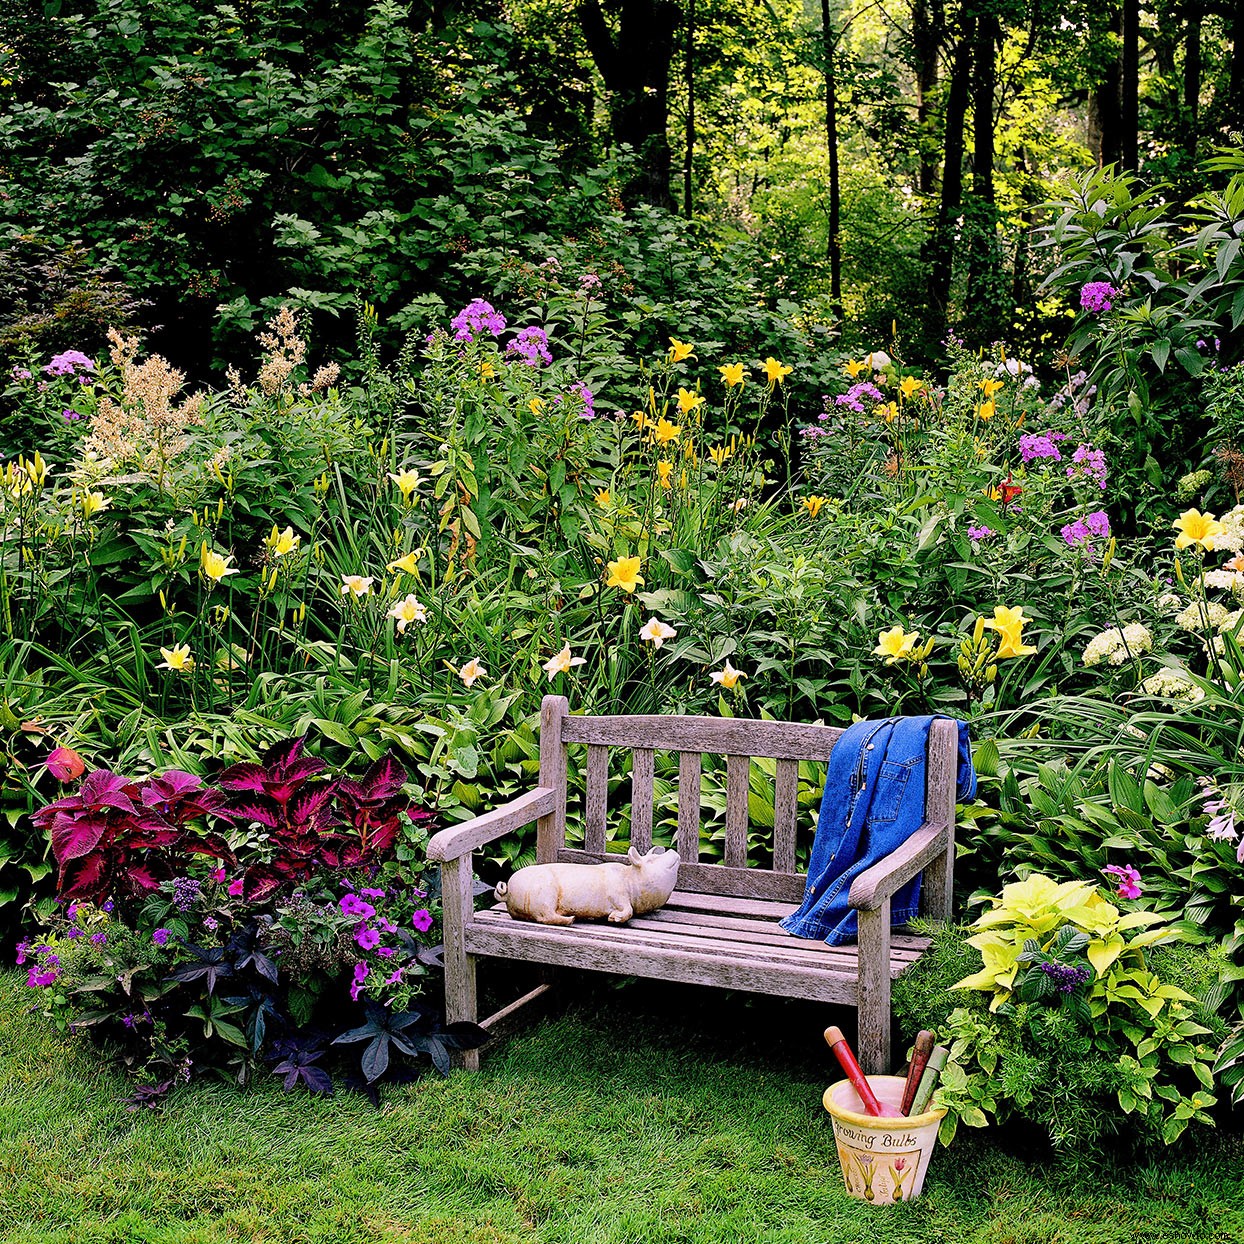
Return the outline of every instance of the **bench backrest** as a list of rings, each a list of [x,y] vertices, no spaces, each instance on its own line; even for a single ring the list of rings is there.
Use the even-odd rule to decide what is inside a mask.
[[[798,762],[827,762],[842,728],[750,719],[668,715],[570,716],[566,697],[546,696],[541,707],[540,784],[558,791],[555,811],[538,822],[537,860],[598,862],[605,856],[609,749],[617,746],[632,752],[631,845],[644,852],[652,845],[655,751],[679,754],[678,808],[675,847],[681,858],[678,889],[705,894],[800,902],[807,877],[796,870],[796,835],[798,824]],[[772,868],[748,867],[749,771],[752,757],[776,760]],[[702,757],[705,753],[726,757],[726,806],[724,856],[721,864],[700,861],[700,807]],[[937,721],[931,734],[925,798],[925,818],[953,825],[956,734],[954,722]],[[567,746],[586,745],[585,841],[583,851],[566,848]]]

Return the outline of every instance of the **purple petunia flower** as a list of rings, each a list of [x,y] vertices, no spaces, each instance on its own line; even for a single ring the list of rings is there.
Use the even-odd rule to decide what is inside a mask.
[[[31,948],[30,944],[25,941],[20,941],[16,947],[16,964],[20,966],[26,963]]]
[[[365,898],[385,898],[385,891],[373,888],[363,888],[358,891],[359,895]]]
[[[379,931],[364,924],[355,931],[354,939],[361,949],[368,950],[375,948],[380,943],[380,935]]]
[[[378,918],[378,923],[381,929],[388,933],[393,933],[397,932],[398,926],[386,918],[382,916]]]
[[[359,916],[365,919],[369,918],[375,914],[375,908],[353,893],[344,895],[339,901],[339,906],[343,915],[350,915]]]
[[[428,910],[424,909],[420,909],[415,911],[412,917],[412,923],[415,929],[421,933],[425,933],[433,926],[433,918]]]
[[[542,363],[552,363],[552,356],[548,349],[548,337],[544,330],[536,326],[530,326],[519,331],[516,337],[507,344],[506,353],[518,355],[526,365],[534,367]]]
[[[1117,881],[1117,896],[1124,899],[1135,899],[1140,897],[1142,890],[1140,883],[1141,878],[1138,870],[1131,866],[1108,865],[1104,868],[1103,872]]]
[[[170,937],[170,930],[163,928],[157,928],[152,934],[152,940],[155,945],[162,947],[166,945]]]
[[[403,968],[398,968],[385,980],[385,984],[390,985],[401,985],[403,977]]]
[[[102,909],[105,913],[111,913],[114,909],[115,904],[112,900],[108,900],[103,904]]]
[[[55,376],[76,375],[78,369],[88,372],[93,372],[95,368],[93,361],[80,351],[70,350],[53,357],[48,365],[42,369],[46,374]]]
[[[1091,312],[1098,313],[1109,311],[1112,306],[1112,300],[1118,297],[1121,291],[1115,288],[1110,282],[1104,281],[1086,283],[1080,291],[1080,304],[1083,309]]]
[[[455,340],[469,343],[474,341],[476,334],[486,332],[496,338],[506,329],[506,320],[487,300],[475,299],[470,303],[451,320],[451,326],[455,331]]]
[[[377,955],[384,958],[391,958],[396,952],[395,948],[384,946],[379,946],[376,951]]]

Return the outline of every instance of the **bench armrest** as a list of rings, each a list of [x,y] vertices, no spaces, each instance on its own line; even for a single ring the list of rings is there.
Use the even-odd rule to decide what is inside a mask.
[[[925,822],[902,845],[854,879],[849,892],[849,906],[864,911],[875,911],[904,884],[946,852],[949,845],[950,828],[946,825],[939,825]]]
[[[553,812],[557,794],[551,787],[538,787],[530,792],[493,810],[441,831],[432,837],[427,846],[427,859],[432,862],[445,862],[455,860],[517,829]]]

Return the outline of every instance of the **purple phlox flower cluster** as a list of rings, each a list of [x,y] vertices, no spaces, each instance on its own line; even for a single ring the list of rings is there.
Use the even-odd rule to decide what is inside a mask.
[[[556,256],[549,256],[538,266],[542,269],[552,272],[561,272],[561,263]]]
[[[482,299],[475,299],[470,303],[451,320],[451,326],[455,331],[455,340],[469,343],[475,340],[476,334],[487,333],[496,338],[507,328],[505,318],[489,303]]]
[[[30,370],[19,366],[14,366],[10,373],[13,380],[20,382],[27,381],[33,378]]]
[[[1100,313],[1111,310],[1112,300],[1118,297],[1121,291],[1116,288],[1108,281],[1089,282],[1081,288],[1080,295],[1080,304],[1082,309],[1096,313]]]
[[[93,361],[80,351],[70,350],[54,356],[49,363],[42,369],[46,374],[54,376],[75,375],[79,369],[86,372],[93,372],[95,368]]]
[[[187,877],[178,877],[173,880],[173,904],[181,912],[189,911],[199,900],[201,896],[201,883],[197,880]]]
[[[339,900],[339,906],[343,915],[355,915],[366,919],[375,915],[375,909],[372,905],[353,893],[348,893]]]
[[[580,413],[580,418],[587,420],[592,420],[596,418],[596,413],[594,403],[594,394],[585,383],[581,383],[571,386],[571,394],[576,395],[582,400],[584,408]]]
[[[1066,469],[1067,478],[1084,478],[1096,483],[1101,490],[1106,489],[1107,468],[1104,450],[1096,449],[1089,444],[1081,443],[1074,452],[1072,462]]]
[[[522,329],[507,345],[505,353],[518,355],[526,365],[534,367],[542,363],[552,363],[552,356],[548,349],[548,340],[547,333],[536,325]]]
[[[152,932],[152,940],[155,945],[164,947],[168,942],[172,933],[166,928],[158,928]]]
[[[1039,970],[1052,979],[1059,992],[1070,995],[1078,987],[1087,982],[1090,974],[1087,969],[1051,962],[1044,962],[1039,965]]]
[[[1117,884],[1117,896],[1124,899],[1135,899],[1140,897],[1142,890],[1140,883],[1141,879],[1138,870],[1129,865],[1107,865],[1102,872],[1109,877],[1113,878]]]
[[[586,273],[579,277],[579,286],[583,293],[589,295],[594,290],[602,288],[602,282],[599,276],[594,273]]]
[[[419,909],[414,912],[412,918],[412,923],[414,928],[421,933],[425,933],[433,926],[433,919],[429,911],[425,909]]]
[[[839,406],[844,406],[859,414],[864,414],[866,409],[863,403],[865,397],[875,404],[884,401],[883,395],[873,382],[866,381],[855,384],[846,392],[837,396],[834,403]]]
[[[806,425],[800,429],[800,437],[807,439],[813,439],[831,435],[830,430],[814,425]],[[818,418],[825,418],[828,416],[823,415]]]
[[[1066,543],[1073,548],[1083,548],[1091,550],[1093,539],[1108,539],[1110,534],[1109,518],[1105,511],[1098,510],[1091,513],[1084,518],[1065,525],[1061,529],[1061,533]]]
[[[365,983],[371,971],[364,961],[355,964],[353,975],[354,979],[350,989],[350,995],[353,1001],[357,1001],[360,994],[365,987]]]
[[[82,417],[81,414],[71,409],[66,408],[62,412],[62,418],[67,422],[80,421]]]
[[[968,539],[975,543],[989,538],[997,534],[986,525],[969,525],[967,529]]]
[[[1046,459],[1061,461],[1062,456],[1055,442],[1056,438],[1063,439],[1062,434],[1027,433],[1020,436],[1019,449],[1022,460],[1026,463]]]

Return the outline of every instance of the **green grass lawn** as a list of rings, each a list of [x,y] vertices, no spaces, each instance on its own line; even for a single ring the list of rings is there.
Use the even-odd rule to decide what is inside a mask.
[[[877,1209],[845,1197],[820,1094],[829,1077],[828,1057],[816,1043],[824,1012],[697,991],[598,988],[560,1017],[537,1024],[485,1060],[485,1071],[388,1090],[379,1111],[354,1094],[323,1100],[283,1092],[276,1080],[244,1094],[220,1083],[182,1089],[161,1115],[128,1113],[119,1102],[127,1081],[102,1069],[86,1042],[60,1038],[32,1014],[22,976],[0,973],[0,1241],[16,1242],[332,1242],[425,1241],[448,1244],[734,1244],[738,1242],[912,1244],[1229,1244],[1244,1240],[1244,1147],[1238,1137],[1209,1137],[1135,1169],[1073,1176],[1008,1153],[1002,1142],[972,1134],[935,1154],[923,1199],[893,1208]]]

